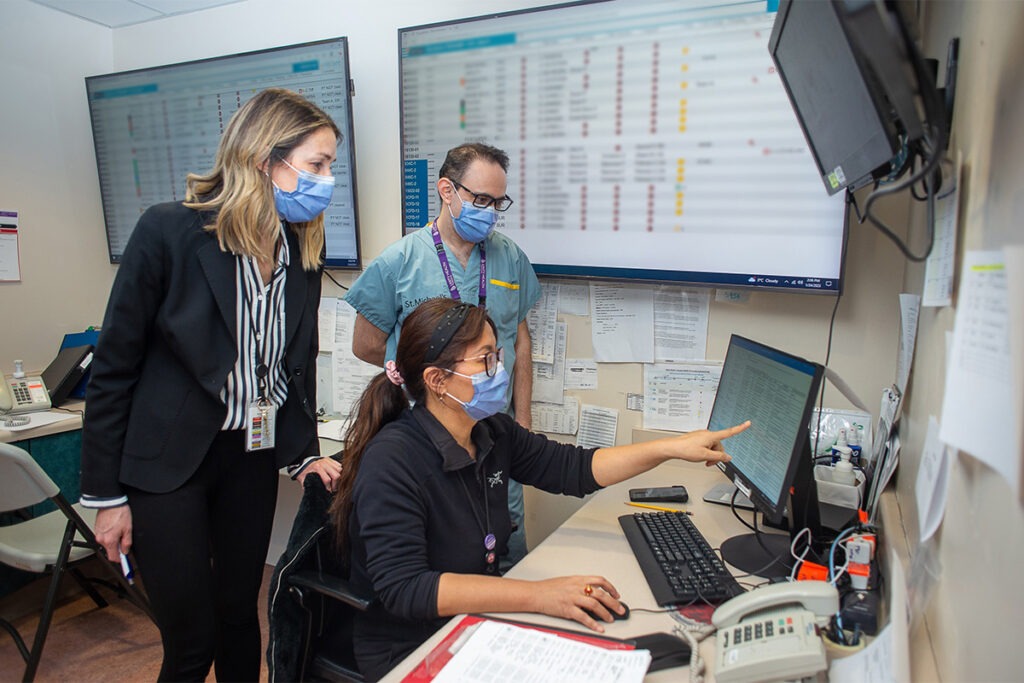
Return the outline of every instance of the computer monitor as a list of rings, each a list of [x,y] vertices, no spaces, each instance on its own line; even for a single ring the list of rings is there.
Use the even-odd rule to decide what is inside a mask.
[[[927,71],[895,0],[780,0],[768,47],[807,141],[825,187],[830,194],[857,188],[905,171],[916,154],[927,160],[942,153],[947,133],[945,111],[934,82],[934,76]],[[924,138],[930,143],[923,148],[918,142]]]
[[[823,374],[823,366],[734,334],[730,341],[709,423],[709,430],[719,430],[750,420],[751,427],[723,444],[733,459],[718,466],[750,500],[769,522],[778,524],[788,510],[791,536],[807,526],[815,538],[821,538],[821,525],[809,443],[809,423]],[[792,565],[789,552],[790,536],[774,534],[748,534],[728,539],[721,547],[723,559],[736,568],[762,576],[787,576]]]
[[[554,5],[398,29],[404,231],[422,229],[441,210],[435,184],[447,150],[465,142],[482,141],[505,150],[510,156],[507,192],[516,202],[499,217],[498,228],[517,243],[540,275],[672,282],[677,284],[834,294],[842,290],[845,198],[822,193],[815,165],[767,49],[777,3],[773,0],[611,0]]]
[[[184,200],[186,174],[210,171],[221,136],[232,115],[247,101],[267,87],[281,87],[300,93],[330,115],[343,134],[332,169],[336,186],[330,206],[325,212],[326,266],[360,270],[351,97],[347,38],[332,39],[189,62],[90,77],[86,82],[110,260],[118,264],[140,214],[155,203]]]

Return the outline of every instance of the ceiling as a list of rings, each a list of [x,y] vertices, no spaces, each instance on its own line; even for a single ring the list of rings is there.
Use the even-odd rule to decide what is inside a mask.
[[[238,2],[243,0],[31,0],[31,1],[109,28],[118,28],[175,15],[179,15]]]

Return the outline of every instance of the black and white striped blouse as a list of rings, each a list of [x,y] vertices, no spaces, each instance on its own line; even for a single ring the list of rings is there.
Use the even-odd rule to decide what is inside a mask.
[[[248,406],[262,396],[257,370],[261,363],[267,366],[266,384],[267,400],[279,408],[287,398],[287,379],[282,365],[285,343],[285,307],[284,302],[286,271],[290,258],[287,241],[282,233],[277,263],[268,283],[264,287],[255,258],[239,255],[236,266],[236,341],[239,352],[234,366],[220,395],[228,409],[222,430],[245,429]]]

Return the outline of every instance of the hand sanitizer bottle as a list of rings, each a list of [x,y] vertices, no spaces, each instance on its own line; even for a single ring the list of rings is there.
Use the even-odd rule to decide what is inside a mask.
[[[851,461],[852,452],[850,446],[837,446],[836,450],[839,451],[840,460],[834,465],[832,476],[834,482],[838,484],[843,484],[852,486],[856,486],[856,478]]]
[[[848,435],[848,445],[852,452],[851,460],[854,465],[862,465],[861,459],[862,451],[861,439],[862,429],[859,425],[852,425]]]

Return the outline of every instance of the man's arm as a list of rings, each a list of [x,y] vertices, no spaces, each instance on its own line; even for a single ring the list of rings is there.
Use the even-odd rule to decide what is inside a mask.
[[[353,333],[352,351],[357,358],[380,367],[384,365],[388,334],[379,329],[361,314],[357,313]]]
[[[515,411],[516,421],[526,429],[532,429],[532,420],[531,411],[533,378],[532,369],[532,347],[530,333],[525,319],[518,324],[515,346],[516,358],[513,370],[513,404]]]

